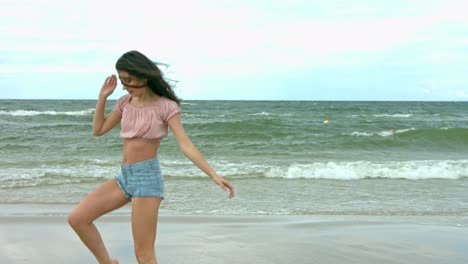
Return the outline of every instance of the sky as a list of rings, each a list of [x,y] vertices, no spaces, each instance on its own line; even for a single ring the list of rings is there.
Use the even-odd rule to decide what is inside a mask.
[[[138,50],[153,60],[169,65],[161,68],[167,78],[174,80],[175,93],[184,100],[328,100],[467,101],[468,94],[468,0],[326,0],[201,0],[197,1],[167,0],[98,1],[90,0],[0,0],[0,99],[96,99],[103,81],[108,75],[115,74],[115,61],[128,50]],[[116,99],[125,94],[120,84],[110,99]]]

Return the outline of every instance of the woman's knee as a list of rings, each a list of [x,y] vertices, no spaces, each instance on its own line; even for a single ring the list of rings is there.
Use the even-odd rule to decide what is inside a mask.
[[[88,222],[78,210],[74,210],[68,215],[67,219],[68,223],[72,228],[76,230],[85,225],[91,224],[89,220]]]
[[[75,229],[79,226],[81,222],[80,219],[79,214],[74,211],[73,211],[68,215],[67,220],[68,224],[74,229]]]

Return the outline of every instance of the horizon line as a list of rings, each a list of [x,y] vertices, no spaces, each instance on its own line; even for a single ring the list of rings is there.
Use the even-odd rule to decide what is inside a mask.
[[[468,102],[468,100],[419,100],[415,99],[407,100],[387,100],[365,99],[348,100],[346,99],[181,99],[181,102],[188,101],[250,101],[265,102],[272,101],[270,102],[279,101],[304,102]],[[29,100],[30,101],[34,100],[53,101],[97,101],[97,99],[91,99],[69,98],[41,98],[37,99],[29,98],[0,98],[0,100],[15,100],[19,101],[23,100],[25,101]],[[110,101],[117,101],[118,99],[107,99]]]

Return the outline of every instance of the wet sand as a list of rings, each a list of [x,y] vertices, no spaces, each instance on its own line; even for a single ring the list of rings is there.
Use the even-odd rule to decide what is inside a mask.
[[[386,263],[446,263],[455,264],[468,263],[468,217],[460,217],[422,216],[418,217],[392,216],[379,217],[373,216],[167,216],[161,215],[159,223],[157,237],[157,255],[160,264],[178,263],[205,264],[254,263],[258,264],[285,263],[357,263],[363,264]],[[64,216],[1,216],[0,221],[0,263],[96,263],[92,256],[69,227]],[[96,222],[112,256],[118,258],[121,264],[136,263],[133,253],[130,217],[109,215],[102,218]]]

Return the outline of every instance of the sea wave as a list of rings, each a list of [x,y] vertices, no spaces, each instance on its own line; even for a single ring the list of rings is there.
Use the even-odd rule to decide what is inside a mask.
[[[235,163],[223,161],[212,162],[213,166],[219,174],[230,179],[273,178],[284,180],[302,179],[313,180],[319,179],[340,180],[387,179],[423,180],[436,179],[458,180],[468,177],[468,160],[426,160],[422,161],[399,161],[377,162],[365,161],[343,162],[314,162],[306,164],[273,164]],[[50,168],[39,167],[31,168],[13,168],[3,164],[4,169],[0,173],[0,189],[35,187],[100,182],[113,177],[119,170],[118,166],[112,162],[105,161],[91,165],[83,166],[57,165]],[[207,180],[206,176],[189,161],[182,160],[168,162],[163,162],[162,165],[166,179],[191,178],[195,180]]]
[[[420,161],[384,161],[380,162],[372,161],[325,162],[314,162],[306,164],[302,163],[296,164],[280,164],[242,163],[236,163],[224,161],[216,161],[212,162],[213,166],[219,174],[234,179],[262,178],[295,179],[323,179],[346,180],[375,179],[379,178],[396,179],[421,180],[434,179],[446,179],[455,180],[464,178],[468,178],[468,160],[424,160]],[[189,161],[172,161],[162,163],[165,173],[168,178],[174,177],[207,178],[204,174]]]
[[[76,116],[80,116],[89,115],[94,113],[95,109],[85,109],[87,110],[69,111],[42,111],[26,110],[22,110],[0,111],[0,115],[19,116],[27,116],[48,115],[59,115]]]
[[[410,128],[406,129],[394,130],[393,129],[386,131],[368,132],[362,132],[356,131],[349,134],[349,135],[354,136],[360,136],[369,137],[376,136],[387,137],[391,136],[395,134],[399,134],[407,132],[416,130],[416,128]]]
[[[405,113],[401,113],[397,114],[354,114],[350,115],[350,117],[355,118],[363,118],[369,117],[388,118],[409,118],[413,116],[413,114]]]
[[[372,116],[377,117],[382,117],[399,118],[408,118],[413,116],[413,114],[375,114]]]
[[[422,161],[404,161],[382,162],[359,161],[353,162],[317,162],[309,164],[292,164],[288,166],[277,166],[272,168],[266,173],[266,177],[273,178],[298,179],[322,179],[345,180],[354,180],[380,178],[387,179],[402,179],[415,180],[438,179],[446,179],[455,180],[464,178],[468,178],[468,160],[426,160]]]
[[[268,116],[271,114],[267,112],[260,112],[258,113],[248,114],[246,115],[253,116]]]
[[[118,170],[114,167],[110,167],[106,162],[105,164],[97,164],[84,166],[82,165],[71,165],[67,164],[63,165],[55,165],[48,167],[20,168],[4,166],[2,171],[0,171],[0,189],[35,187],[55,185],[101,181],[115,175]]]
[[[442,128],[415,128],[393,129],[369,132],[371,131],[355,131],[351,133],[347,134],[342,134],[342,136],[363,137],[375,137],[373,136],[387,137],[396,136],[400,140],[409,140],[414,143],[414,142],[418,142],[422,144],[427,144],[427,141],[433,141],[435,142],[442,141],[445,143],[453,142],[454,143],[459,144],[463,143],[468,144],[468,128],[440,127]]]
[[[185,105],[196,106],[199,104],[195,103],[191,102],[191,103],[184,101],[183,102],[182,100],[181,105]]]

